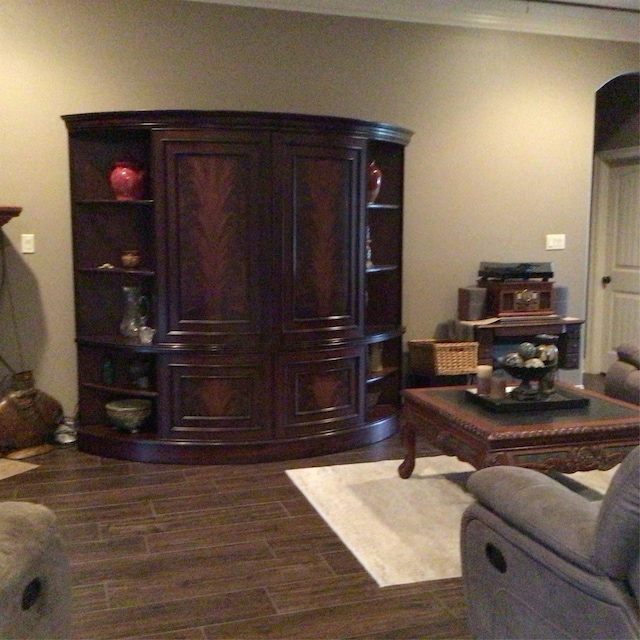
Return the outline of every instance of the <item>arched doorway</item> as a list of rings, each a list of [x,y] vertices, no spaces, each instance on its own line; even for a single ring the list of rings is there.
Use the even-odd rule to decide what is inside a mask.
[[[626,341],[638,341],[640,337],[640,92],[640,74],[636,72],[618,76],[601,87],[596,94],[593,190],[591,214],[588,290],[588,318],[585,357],[585,371],[589,373],[605,372],[617,345]]]

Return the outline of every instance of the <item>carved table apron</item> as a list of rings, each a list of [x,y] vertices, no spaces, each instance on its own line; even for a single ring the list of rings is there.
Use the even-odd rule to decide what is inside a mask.
[[[406,448],[406,455],[398,471],[401,478],[408,478],[414,470],[417,434],[423,437],[445,454],[455,456],[478,469],[496,465],[511,465],[531,468],[546,472],[551,470],[568,473],[598,469],[607,470],[619,463],[640,440],[640,407],[616,400],[597,393],[559,384],[591,399],[588,406],[580,408],[497,413],[469,401],[465,397],[465,387],[448,387],[405,390],[401,422],[402,435]]]

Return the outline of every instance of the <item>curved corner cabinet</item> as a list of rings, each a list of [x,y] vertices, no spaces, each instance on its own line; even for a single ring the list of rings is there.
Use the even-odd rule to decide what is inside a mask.
[[[101,113],[63,116],[69,133],[79,385],[79,449],[90,453],[135,461],[195,464],[248,462],[314,456],[369,444],[391,436],[397,429],[402,375],[401,285],[403,157],[412,132],[394,126],[343,118],[267,113],[173,111]],[[138,287],[149,303],[147,323],[157,329],[150,346],[120,335],[125,286]],[[108,422],[104,405],[112,399],[150,398],[154,411],[136,434],[114,430]],[[116,159],[130,158],[144,165],[148,182],[142,199],[116,200],[108,176]],[[373,158],[383,172],[382,188],[375,204],[367,204],[367,166]],[[136,267],[121,267],[120,256],[126,249],[138,249],[141,259]]]

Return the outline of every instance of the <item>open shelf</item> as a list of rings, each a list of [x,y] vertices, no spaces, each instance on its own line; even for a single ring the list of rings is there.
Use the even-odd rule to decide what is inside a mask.
[[[105,385],[106,384],[90,383],[83,383],[84,387],[111,394],[150,398],[155,398],[159,395],[156,391],[140,389],[133,387],[120,387]]]
[[[367,266],[366,271],[369,274],[385,272],[394,271],[398,269],[398,265],[383,265],[375,264],[371,266]]]
[[[0,206],[0,227],[3,226],[12,219],[20,214],[23,208],[19,207]]]

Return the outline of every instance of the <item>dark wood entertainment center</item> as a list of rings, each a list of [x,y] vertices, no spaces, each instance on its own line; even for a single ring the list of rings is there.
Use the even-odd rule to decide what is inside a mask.
[[[333,452],[377,442],[398,430],[402,376],[402,335],[401,306],[404,149],[412,132],[396,126],[344,118],[267,113],[177,111],[99,113],[63,116],[69,134],[79,388],[78,448],[89,453],[137,461],[198,464],[286,459]],[[155,340],[149,345],[120,335],[124,287],[137,287],[150,301],[147,323],[156,329]],[[104,404],[120,398],[151,399],[154,412],[137,434],[115,430],[108,422]],[[144,196],[129,200],[116,200],[109,184],[111,166],[126,157],[144,166],[147,178]],[[375,202],[367,203],[367,174],[371,160],[382,170],[382,187]],[[121,252],[137,249],[141,263],[133,267],[120,263]],[[371,346],[382,347],[382,366],[370,371]],[[366,259],[369,236],[373,265]]]
[[[513,342],[526,340],[540,334],[558,335],[559,367],[566,370],[578,369],[580,365],[581,339],[581,330],[584,320],[575,318],[557,318],[553,319],[537,318],[532,318],[525,321],[503,318],[497,322],[489,324],[482,324],[464,323],[472,325],[474,340],[478,341],[478,363],[491,365],[494,361],[494,347],[501,341]]]

